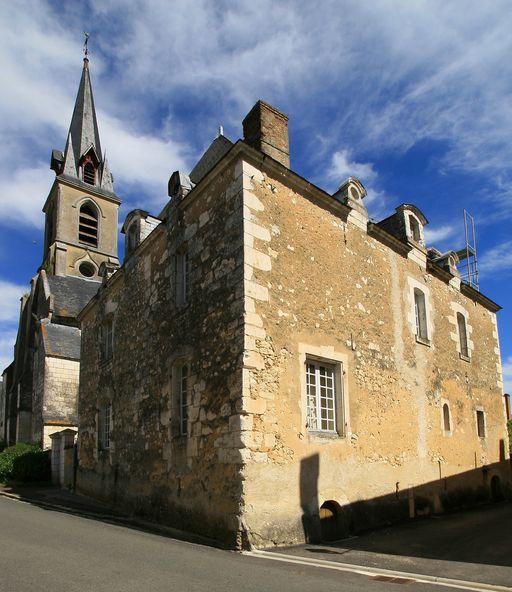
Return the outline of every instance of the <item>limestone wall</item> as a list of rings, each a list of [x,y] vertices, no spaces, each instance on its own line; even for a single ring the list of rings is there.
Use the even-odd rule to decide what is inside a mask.
[[[213,536],[232,546],[239,544],[239,514],[241,451],[240,426],[243,338],[243,243],[241,167],[231,166],[196,188],[192,194],[166,208],[166,219],[135,251],[99,294],[98,301],[90,305],[83,318],[79,413],[80,418],[78,488],[87,493],[111,499],[136,512],[182,528]],[[180,434],[178,367],[188,364],[188,410],[187,435]],[[110,446],[108,450],[99,450],[98,428],[101,409],[108,404],[112,405]],[[113,322],[113,351],[111,359],[101,359],[102,328],[108,322]],[[179,266],[185,251],[189,256],[188,295],[185,300],[180,293],[183,279],[179,277]]]
[[[246,465],[244,469],[244,521],[253,545],[296,542],[312,535],[320,506],[328,500],[354,508],[344,516],[348,527],[359,528],[395,517],[406,517],[411,510],[414,514],[439,510],[468,496],[481,495],[496,474],[504,484],[510,477],[504,444],[506,438],[495,314],[461,293],[456,282],[447,283],[429,273],[420,250],[407,256],[396,252],[351,223],[341,209],[326,205],[303,185],[265,173],[245,162],[244,167],[245,300],[244,435]],[[331,362],[337,369],[342,401],[338,401],[339,436],[311,433],[306,425],[305,362],[307,358]],[[430,346],[416,342],[413,289],[418,285],[426,294]],[[470,361],[461,360],[455,313],[460,310],[467,316]],[[476,410],[484,410],[486,437],[477,436]],[[442,406],[449,405],[451,430],[444,430]],[[361,501],[371,502],[359,511]]]

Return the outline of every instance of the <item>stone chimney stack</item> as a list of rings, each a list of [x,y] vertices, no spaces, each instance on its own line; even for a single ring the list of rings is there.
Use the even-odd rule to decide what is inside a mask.
[[[263,101],[259,100],[244,119],[243,124],[244,141],[251,146],[273,158],[288,168],[290,165],[289,148],[288,125],[288,117],[283,113]]]

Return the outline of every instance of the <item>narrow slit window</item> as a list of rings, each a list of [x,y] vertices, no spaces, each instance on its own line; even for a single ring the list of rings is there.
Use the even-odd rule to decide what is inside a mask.
[[[95,247],[98,245],[98,215],[94,208],[90,204],[85,204],[80,208],[79,217],[79,242]]]
[[[485,420],[484,411],[480,410],[476,411],[477,433],[480,438],[485,438],[486,433],[485,432]]]
[[[99,411],[98,418],[98,445],[100,450],[110,450],[111,430],[112,408],[110,402],[109,404],[102,406]]]
[[[445,432],[449,432],[451,431],[451,427],[450,412],[448,404],[445,403],[443,406],[443,425]]]
[[[462,357],[468,358],[469,356],[468,340],[467,335],[467,326],[465,317],[462,313],[458,312],[457,315],[457,321],[459,337],[460,353]]]
[[[424,292],[415,287],[414,292],[415,318],[416,324],[416,336],[422,340],[428,340],[427,320],[426,313],[426,307],[425,296]]]
[[[177,254],[177,281],[176,285],[177,291],[177,303],[181,305],[186,304],[190,298],[190,260],[189,255],[187,250],[184,250]]]
[[[180,435],[187,435],[188,431],[188,417],[189,395],[189,374],[187,365],[184,365],[179,368],[179,408],[180,430]]]

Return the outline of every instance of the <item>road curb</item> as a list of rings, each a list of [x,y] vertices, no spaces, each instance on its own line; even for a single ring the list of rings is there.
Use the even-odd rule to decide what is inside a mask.
[[[491,584],[479,582],[461,580],[452,578],[447,578],[425,574],[413,573],[341,562],[317,559],[311,559],[298,556],[261,550],[255,550],[244,552],[244,555],[285,562],[356,573],[368,576],[382,576],[399,579],[407,580],[467,590],[497,592],[512,592],[512,587]]]

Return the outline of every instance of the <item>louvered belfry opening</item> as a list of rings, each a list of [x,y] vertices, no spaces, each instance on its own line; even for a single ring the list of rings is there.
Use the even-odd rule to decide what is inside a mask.
[[[88,162],[84,165],[83,170],[83,181],[88,184],[93,185],[95,185],[95,177],[96,171],[94,166],[92,162]]]
[[[98,216],[96,210],[89,204],[85,204],[80,208],[79,221],[79,242],[92,246],[97,247],[98,241]]]

